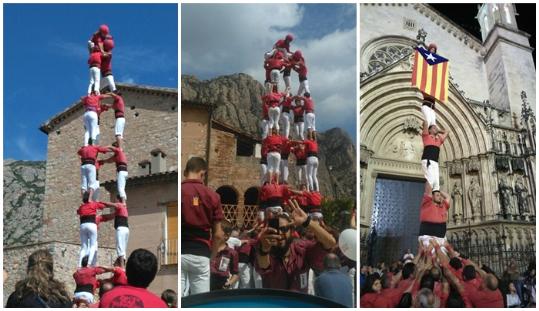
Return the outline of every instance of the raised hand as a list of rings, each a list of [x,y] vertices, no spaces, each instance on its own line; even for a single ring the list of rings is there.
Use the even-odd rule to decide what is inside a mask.
[[[308,216],[301,208],[296,200],[288,200],[289,205],[291,209],[291,217],[295,226],[297,227],[303,225],[303,223],[307,220]]]

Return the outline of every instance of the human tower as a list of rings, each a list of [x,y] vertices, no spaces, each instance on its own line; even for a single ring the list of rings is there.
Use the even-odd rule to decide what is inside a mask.
[[[74,299],[75,303],[83,301],[87,304],[93,304],[95,290],[99,285],[96,275],[108,272],[113,272],[112,282],[116,285],[127,285],[127,280],[125,272],[126,251],[129,237],[128,212],[126,203],[127,197],[125,190],[127,175],[127,159],[123,149],[123,133],[125,125],[125,105],[121,94],[116,88],[112,71],[112,51],[114,47],[114,41],[107,25],[101,25],[88,42],[89,57],[88,61],[90,78],[87,95],[81,98],[81,102],[84,108],[83,120],[84,134],[83,146],[78,151],[81,163],[81,189],[82,203],[77,211],[80,219],[80,231],[81,247],[77,270],[73,275],[76,285]],[[97,266],[98,240],[98,227],[102,222],[114,220],[117,257],[113,267]],[[116,202],[103,202],[99,200],[99,189],[98,172],[106,163],[115,163],[117,180],[117,193]],[[115,120],[115,139],[111,146],[100,146],[100,115],[110,109],[114,110]],[[101,212],[105,207],[109,207],[114,211],[108,215]],[[105,159],[98,159],[99,153],[106,154],[112,155]],[[106,89],[106,94],[100,91]]]
[[[437,53],[437,46],[431,43],[426,49],[419,47],[416,48],[416,59],[412,79],[412,85],[417,86],[423,95],[423,103],[421,109],[424,117],[422,134],[421,134],[424,147],[421,162],[422,169],[426,180],[425,185],[425,189],[420,208],[420,227],[418,237],[418,241],[423,247],[428,248],[432,240],[442,247],[443,251],[447,252],[443,245],[447,242],[445,237],[447,229],[446,225],[448,216],[448,210],[450,206],[450,197],[447,193],[440,191],[439,155],[441,147],[448,135],[449,131],[440,129],[436,122],[435,103],[436,99],[442,101],[447,99],[447,79],[440,82],[429,90],[424,87],[427,83],[419,83],[419,81],[425,81],[429,79],[435,79],[426,74],[421,75],[421,72],[436,71],[428,67],[438,66],[437,70],[444,70],[443,75],[448,76],[447,64],[443,63],[448,61]],[[426,70],[419,70],[419,66],[423,66]],[[431,81],[431,85],[436,84]]]
[[[317,174],[319,162],[318,157],[318,145],[316,136],[314,103],[310,92],[307,75],[308,70],[304,56],[300,50],[291,52],[290,45],[294,38],[292,34],[288,34],[284,39],[277,40],[271,51],[264,53],[265,85],[265,93],[262,97],[262,105],[263,117],[261,123],[262,140],[261,171],[260,179],[261,185],[260,200],[259,221],[264,221],[266,215],[282,213],[285,202],[292,198],[296,200],[305,212],[315,219],[322,219],[321,203],[322,201]],[[290,154],[294,154],[294,162],[298,177],[297,191],[288,186]],[[291,94],[291,76],[292,70],[298,74],[299,85],[296,95]],[[279,82],[282,73],[285,87],[281,92]],[[291,138],[291,129],[293,125],[295,137]]]

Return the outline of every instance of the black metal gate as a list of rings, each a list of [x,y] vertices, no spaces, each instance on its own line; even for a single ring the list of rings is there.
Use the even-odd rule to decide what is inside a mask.
[[[368,260],[370,264],[375,264],[381,261],[389,262],[400,259],[406,249],[410,248],[414,253],[417,248],[417,237],[419,229],[419,212],[422,196],[424,192],[424,182],[379,177],[376,181],[374,202],[372,215],[371,232],[368,242],[367,250],[369,253]]]

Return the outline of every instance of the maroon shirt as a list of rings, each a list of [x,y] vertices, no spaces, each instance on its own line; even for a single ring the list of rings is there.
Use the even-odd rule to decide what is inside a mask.
[[[182,222],[181,227],[182,245],[181,254],[190,254],[210,257],[210,231],[215,223],[224,219],[223,209],[222,211],[220,196],[211,189],[207,187],[199,180],[188,179],[183,181],[181,185],[181,192],[182,196],[181,207]]]
[[[239,274],[238,262],[239,264],[238,254],[235,250],[227,246],[222,250],[211,260],[210,265],[211,274],[221,277],[229,277],[230,275]]]
[[[315,268],[311,266],[316,257],[324,258],[326,252],[323,250],[317,241],[301,240],[297,239],[290,244],[290,254],[287,262],[285,264],[282,260],[270,255],[270,264],[268,268],[264,269],[260,268],[257,260],[256,265],[256,271],[261,275],[264,288],[281,289],[307,293],[308,289],[308,273],[310,268]],[[321,251],[325,252],[323,255]]]

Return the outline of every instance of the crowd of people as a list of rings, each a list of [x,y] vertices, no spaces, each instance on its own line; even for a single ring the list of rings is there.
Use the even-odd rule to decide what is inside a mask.
[[[82,203],[77,211],[80,221],[80,233],[81,247],[77,268],[73,275],[76,286],[72,301],[75,307],[98,306],[167,307],[160,298],[145,289],[153,279],[157,270],[157,262],[153,254],[145,250],[134,251],[131,255],[131,264],[135,264],[144,269],[148,268],[147,273],[127,273],[130,263],[126,256],[129,234],[126,182],[128,176],[126,156],[123,149],[123,134],[125,126],[125,104],[121,94],[116,88],[112,72],[112,51],[114,47],[114,41],[107,25],[101,25],[88,42],[90,82],[87,95],[80,98],[85,111],[83,115],[84,137],[83,145],[78,151],[81,163],[81,191]],[[30,257],[28,271],[29,275],[28,280],[20,282],[9,305],[14,306],[18,303],[24,304],[29,289],[34,291],[30,297],[31,303],[40,303],[45,306],[65,303],[63,298],[68,297],[58,282],[55,289],[51,288],[53,295],[42,295],[42,291],[35,287],[31,267],[36,266],[36,278],[48,276],[52,278],[52,272],[46,275],[39,274],[52,267],[52,257],[45,252],[37,252]],[[98,266],[98,228],[101,223],[114,220],[117,259],[112,267]],[[115,163],[117,190],[116,202],[103,202],[99,200],[99,170],[107,163]],[[115,119],[115,138],[110,146],[100,146],[100,114],[113,108]],[[112,278],[98,280],[97,276],[106,273],[112,273]],[[98,287],[100,299],[99,305],[94,301]],[[100,153],[112,155],[108,158],[98,159]],[[106,214],[100,212],[107,207],[113,212]],[[110,98],[113,102],[103,102]],[[30,288],[20,289],[25,286]]]
[[[488,266],[471,260],[460,254],[447,242],[443,245],[438,244],[435,240],[430,240],[428,248],[420,244],[416,257],[409,251],[399,260],[395,260],[388,265],[384,262],[380,262],[374,266],[362,265],[360,272],[360,306],[377,308],[402,307],[434,307],[501,308],[526,307],[535,308],[536,302],[535,281],[535,260],[531,261],[526,271],[522,272],[517,269],[516,263],[512,260],[502,275],[498,275]]]
[[[164,290],[160,298],[147,289],[157,274],[158,265],[156,256],[148,250],[142,249],[135,249],[128,258],[125,268],[121,273],[117,273],[117,267],[87,267],[88,257],[83,258],[84,273],[79,270],[76,277],[80,280],[85,280],[86,285],[77,284],[77,288],[84,289],[72,295],[68,292],[66,284],[56,279],[54,273],[54,263],[52,254],[46,248],[33,252],[28,259],[26,276],[16,283],[15,290],[8,298],[6,308],[141,308],[148,307],[177,308],[177,293],[171,289]],[[95,275],[108,272],[114,273],[110,278],[97,279]],[[76,295],[85,291],[87,295]],[[97,293],[89,293],[97,289]],[[93,300],[95,295],[98,300]]]
[[[322,197],[317,176],[318,164],[318,145],[316,137],[314,106],[308,83],[306,62],[300,50],[291,53],[290,44],[295,38],[290,34],[274,44],[273,49],[264,55],[266,75],[261,121],[262,143],[258,218],[256,224],[251,227],[238,228],[224,218],[219,195],[202,183],[209,166],[203,158],[191,157],[187,162],[181,189],[182,194],[181,295],[186,296],[216,290],[259,288],[280,289],[312,294],[332,300],[348,307],[354,307],[355,267],[355,256],[346,257],[338,247],[339,232],[325,224],[322,212]],[[291,153],[295,158],[295,168],[298,172],[298,184],[292,187],[288,182]],[[296,96],[291,94],[291,73],[293,69],[298,75],[300,84]],[[285,86],[284,91],[279,92],[279,81],[282,72]],[[290,137],[293,124],[295,137]]]

